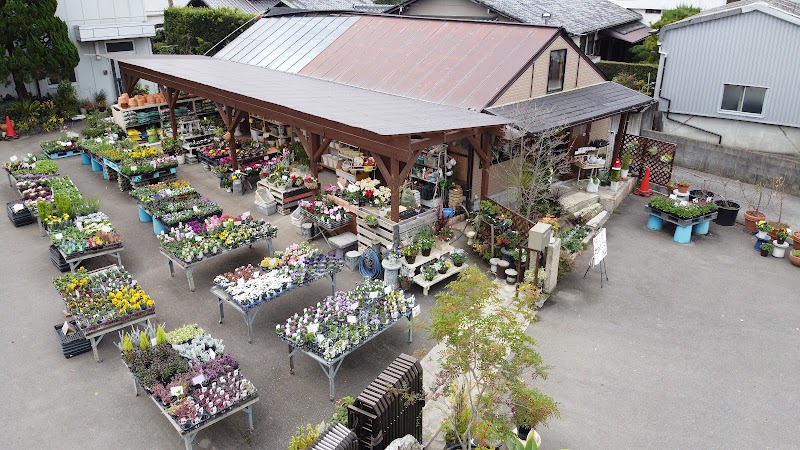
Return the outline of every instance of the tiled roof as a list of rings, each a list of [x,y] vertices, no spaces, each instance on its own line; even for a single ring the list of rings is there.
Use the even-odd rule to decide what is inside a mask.
[[[763,4],[782,12],[800,18],[800,1],[796,0],[740,0],[728,4],[702,11],[695,15],[674,23],[662,27],[662,31],[689,25],[733,14],[741,13],[741,11],[751,5]]]
[[[555,129],[573,126],[611,116],[618,113],[641,108],[654,102],[653,98],[611,81],[606,82],[520,102],[503,105],[487,109],[488,112],[512,119],[522,128],[531,133],[536,133],[551,129]]]
[[[472,0],[506,16],[524,23],[544,25],[545,21],[541,14],[550,13],[547,24],[562,26],[569,33],[575,35],[610,28],[615,26],[642,19],[641,15],[606,0]]]

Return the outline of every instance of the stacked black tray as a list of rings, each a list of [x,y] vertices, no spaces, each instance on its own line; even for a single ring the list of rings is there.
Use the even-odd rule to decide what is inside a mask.
[[[18,227],[30,224],[34,222],[33,216],[29,210],[25,207],[22,199],[7,203],[7,213],[10,220],[11,220],[15,227]],[[23,208],[17,212],[14,211],[14,206],[19,204],[23,206]]]
[[[77,331],[73,334],[68,336],[64,336],[61,331],[63,324],[55,325],[54,329],[63,354],[67,359],[77,355],[91,351],[91,345],[89,341],[78,327],[73,320],[71,324]]]
[[[69,265],[62,256],[58,249],[54,244],[49,247],[50,252],[51,260],[56,267],[62,272],[67,272],[71,270]]]

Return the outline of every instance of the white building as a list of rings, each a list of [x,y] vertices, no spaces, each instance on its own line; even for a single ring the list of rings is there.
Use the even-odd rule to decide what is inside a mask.
[[[726,0],[609,0],[614,3],[642,15],[642,21],[648,25],[657,21],[661,18],[662,11],[676,8],[680,6],[688,5],[704,10],[720,6],[726,4]]]
[[[79,99],[92,98],[94,93],[103,90],[107,93],[109,103],[114,103],[119,93],[119,70],[107,59],[94,55],[117,53],[152,54],[150,38],[155,35],[155,26],[147,21],[144,0],[59,0],[56,15],[66,22],[71,40],[75,43],[80,59],[71,78]],[[57,81],[46,79],[27,84],[29,93],[43,96],[56,93]],[[10,95],[15,96],[13,85],[5,86],[0,82],[0,96]]]

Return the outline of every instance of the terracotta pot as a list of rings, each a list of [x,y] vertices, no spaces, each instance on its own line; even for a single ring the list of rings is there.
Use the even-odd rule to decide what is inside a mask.
[[[793,248],[797,250],[800,250],[800,231],[796,231],[792,233],[793,244]]]
[[[146,103],[149,104],[153,104],[156,102],[154,96],[155,95],[149,94],[147,95],[146,96]]]
[[[756,223],[760,221],[766,220],[767,216],[763,213],[759,211],[754,210],[744,211],[745,225],[746,230],[752,234],[755,234],[757,231]]]
[[[689,185],[687,184],[680,184],[680,182],[677,186],[679,193],[681,193],[683,194],[688,192]]]
[[[796,256],[795,256],[790,253],[789,255],[789,259],[792,264],[797,267],[800,267],[800,257]]]
[[[128,106],[132,107],[136,107],[139,106],[138,101],[136,98],[131,98],[128,102]]]

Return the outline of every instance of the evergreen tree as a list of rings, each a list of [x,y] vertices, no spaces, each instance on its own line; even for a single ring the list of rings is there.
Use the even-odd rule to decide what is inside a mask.
[[[658,35],[654,34],[646,38],[643,43],[632,47],[630,51],[635,61],[658,64],[659,60],[658,47]],[[664,26],[684,19],[699,13],[702,9],[687,5],[681,5],[674,9],[664,10],[659,21],[650,24],[652,28],[659,30]]]
[[[67,24],[55,15],[58,0],[40,0],[34,1],[12,0],[0,0],[0,39],[0,80],[6,80],[9,76],[13,77],[14,87],[19,98],[27,98],[29,94],[24,84],[49,77],[68,78],[79,62],[79,55],[77,49],[69,37]]]

